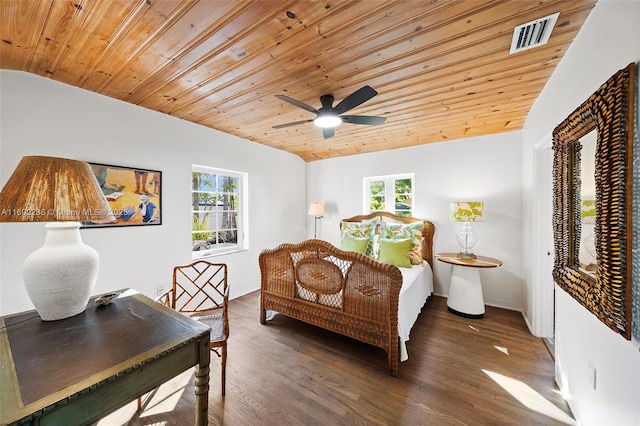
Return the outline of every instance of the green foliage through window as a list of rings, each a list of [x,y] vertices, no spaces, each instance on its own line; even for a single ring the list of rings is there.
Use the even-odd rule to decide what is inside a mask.
[[[240,224],[240,202],[242,174],[214,169],[203,171],[203,167],[195,166],[192,175],[192,198],[191,202],[192,218],[192,251],[206,254],[221,250],[228,250],[237,246],[242,243]]]
[[[365,213],[377,211],[387,211],[402,216],[412,216],[413,204],[413,184],[414,178],[413,174],[407,174],[405,175],[394,175],[365,178],[365,199],[368,203],[365,207]],[[386,201],[393,200],[393,203]]]

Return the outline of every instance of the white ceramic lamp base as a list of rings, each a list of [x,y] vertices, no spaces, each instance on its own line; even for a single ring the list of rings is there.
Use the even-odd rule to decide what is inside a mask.
[[[23,268],[23,277],[28,294],[42,320],[49,321],[64,319],[84,312],[94,287],[99,267],[99,255],[94,249],[82,242],[79,229],[81,225],[79,222],[54,222],[46,224],[47,232],[44,245],[26,258]]]

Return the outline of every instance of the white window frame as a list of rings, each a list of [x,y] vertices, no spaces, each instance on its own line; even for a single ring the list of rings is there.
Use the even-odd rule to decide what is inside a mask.
[[[190,213],[189,217],[191,222],[192,259],[199,259],[248,250],[248,175],[247,173],[230,170],[225,169],[194,164],[192,167],[192,175],[190,180],[191,194],[192,195],[194,191],[192,182],[193,178],[193,173],[205,173],[220,176],[227,176],[236,178],[238,183],[237,190],[237,198],[238,202],[236,219],[237,237],[237,242],[230,244],[226,243],[214,244],[208,247],[198,242],[198,250],[194,250],[196,243],[193,239],[193,234],[198,231],[193,228],[193,214],[198,211],[193,209],[192,202],[193,197],[190,196]]]
[[[395,200],[396,196],[395,189],[395,182],[398,180],[407,179],[411,179],[411,193],[407,194],[412,201],[411,209],[409,211],[409,216],[413,215],[415,208],[415,201],[414,197],[415,193],[415,173],[407,173],[403,174],[385,175],[380,176],[366,177],[363,180],[363,211],[365,215],[379,210],[372,210],[370,205],[371,195],[371,182],[384,181],[385,183],[385,189],[384,193],[385,203],[385,209],[379,211],[386,211],[395,214],[401,210],[397,210]]]

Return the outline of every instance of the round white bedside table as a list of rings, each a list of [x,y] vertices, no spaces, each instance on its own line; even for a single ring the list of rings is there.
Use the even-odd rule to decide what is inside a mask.
[[[494,268],[502,265],[502,261],[497,259],[483,256],[476,256],[476,259],[468,259],[458,258],[458,253],[440,253],[435,256],[440,261],[453,265],[450,287],[447,302],[448,310],[454,314],[469,318],[478,319],[483,317],[485,312],[485,308],[479,271],[479,268]]]

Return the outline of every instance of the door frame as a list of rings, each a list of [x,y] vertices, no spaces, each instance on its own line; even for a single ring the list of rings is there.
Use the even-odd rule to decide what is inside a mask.
[[[545,338],[554,338],[555,308],[555,286],[552,276],[554,253],[552,220],[553,208],[553,162],[552,135],[549,131],[534,147],[534,172],[533,239],[533,259],[531,303],[532,315],[531,321],[532,333],[538,337]]]

